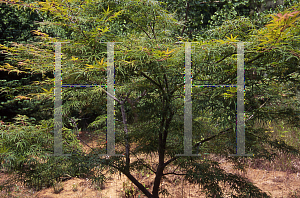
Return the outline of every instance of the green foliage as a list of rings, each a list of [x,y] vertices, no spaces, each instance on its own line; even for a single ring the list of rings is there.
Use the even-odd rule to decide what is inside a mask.
[[[225,172],[224,170],[220,169],[219,164],[214,162],[209,162],[211,161],[207,160],[201,163],[192,163],[186,162],[180,165],[187,170],[187,176],[186,174],[185,179],[192,183],[196,183],[201,185],[203,187],[207,197],[224,197],[224,194],[222,190],[219,185],[219,182],[224,184],[230,186],[230,188],[233,192],[230,196],[237,197],[271,197],[264,192],[263,192],[258,188],[252,184],[248,182],[240,176]]]
[[[31,101],[31,97],[27,94],[33,94],[37,91],[43,90],[38,86],[38,82],[43,79],[47,81],[47,77],[51,77],[50,69],[45,69],[49,60],[49,56],[45,55],[50,53],[51,63],[53,62],[53,56],[52,51],[47,50],[42,44],[38,45],[28,45],[27,42],[38,41],[32,33],[32,30],[36,29],[38,26],[35,22],[41,21],[42,17],[36,12],[32,12],[31,8],[9,6],[11,2],[5,3],[1,1],[0,8],[0,32],[1,36],[0,47],[0,72],[1,78],[0,103],[0,112],[1,120],[11,122],[13,117],[14,117],[18,114],[27,115],[30,117],[34,117],[38,120],[49,118],[49,106],[51,104],[44,101]],[[43,64],[43,68],[39,67]]]
[[[53,152],[53,120],[44,121],[39,125],[34,125],[27,116],[18,115],[15,119],[15,123],[7,123],[1,122],[0,135],[0,145],[1,151],[0,158],[1,166],[9,171],[15,171],[20,178],[28,185],[39,189],[45,186],[51,185],[53,180],[67,175],[71,175],[75,176],[83,173],[76,171],[77,166],[75,158],[71,159],[64,157],[56,157],[50,156]],[[70,130],[63,130],[64,143],[64,152],[69,153],[80,152],[79,142]]]
[[[175,18],[179,21],[185,25],[176,34],[182,36],[187,36],[190,38],[194,38],[194,36],[199,35],[205,38],[205,30],[222,25],[224,22],[246,17],[248,18],[252,18],[257,25],[263,25],[267,22],[264,18],[264,15],[269,14],[280,11],[283,11],[283,9],[295,4],[297,1],[290,0],[286,1],[282,4],[278,1],[266,0],[260,0],[224,1],[226,0],[218,1],[205,0],[199,1],[167,0],[163,0],[162,6],[170,12],[175,14]]]
[[[110,1],[87,1],[84,5],[77,1],[62,2],[58,1],[34,2],[35,9],[51,18],[48,24],[61,26],[66,32],[65,37],[55,38],[40,31],[34,32],[46,41],[61,41],[67,38],[72,42],[63,46],[62,54],[63,74],[63,84],[106,84],[106,46],[98,41],[114,41],[123,42],[115,44],[115,114],[116,122],[115,126],[116,142],[118,149],[117,153],[125,153],[125,159],[111,156],[105,160],[94,157],[106,152],[105,148],[94,149],[88,154],[81,152],[74,134],[71,130],[64,128],[64,153],[74,153],[69,157],[51,157],[46,155],[52,151],[52,138],[51,128],[28,124],[25,118],[18,118],[10,125],[0,125],[10,133],[1,133],[1,159],[5,164],[25,175],[30,184],[39,186],[40,182],[33,179],[48,177],[53,180],[59,178],[64,174],[72,175],[88,174],[95,170],[94,180],[105,181],[105,176],[100,172],[105,167],[109,167],[111,171],[118,171],[124,174],[148,197],[158,198],[161,193],[169,193],[159,187],[165,174],[176,174],[175,170],[168,173],[165,168],[171,164],[179,166],[188,182],[201,184],[207,192],[207,196],[224,196],[219,182],[227,183],[238,196],[269,197],[240,176],[225,173],[215,162],[195,157],[177,157],[176,154],[183,153],[184,129],[184,74],[185,46],[175,44],[179,22],[161,6],[160,2],[148,1],[124,1],[117,3]],[[250,42],[245,44],[245,71],[246,87],[245,98],[246,134],[246,152],[253,152],[257,158],[273,159],[274,154],[261,145],[266,143],[273,148],[299,154],[298,150],[277,139],[273,139],[266,133],[264,128],[253,128],[255,120],[269,121],[274,120],[282,121],[299,128],[299,109],[296,95],[299,90],[299,29],[298,4],[277,15],[262,15],[262,19],[269,22],[266,27],[259,26],[255,20],[244,17],[237,18],[237,7],[250,2],[223,2],[216,17],[226,22],[204,32],[205,38],[199,33],[196,44],[192,44],[192,62],[193,84],[236,84],[237,41]],[[193,106],[193,152],[222,154],[235,163],[239,169],[243,168],[237,157],[228,157],[235,152],[236,96],[234,88],[194,86],[192,94]],[[101,129],[105,126],[106,102],[106,89],[100,86],[92,88],[66,88],[63,92],[63,111],[65,127],[69,123],[71,127],[78,129],[77,123],[88,119],[89,128]],[[43,80],[37,84],[42,85],[41,89],[32,95],[32,100],[53,102],[52,87],[53,79]],[[146,169],[156,176],[152,192],[132,177],[131,171]],[[153,168],[145,159],[130,162],[131,155],[158,153],[160,162]],[[15,48],[2,46],[6,51],[16,55],[15,60],[21,60],[28,49],[33,49],[31,45],[21,46],[16,43]],[[46,71],[54,69],[38,57],[26,66],[33,71]],[[2,66],[3,70],[17,73],[25,69],[11,63]],[[53,47],[41,44],[41,58],[51,54]],[[219,18],[224,10],[231,11],[223,18]],[[50,179],[42,182],[50,185]],[[34,65],[35,61],[41,61],[39,65]]]
[[[10,6],[1,2],[0,5],[0,44],[3,44],[9,42],[22,42],[32,40],[30,41],[34,40],[33,36],[30,31],[37,28],[38,25],[33,23],[40,20],[42,20],[41,19],[37,13],[32,13],[30,9],[27,8],[22,10]]]

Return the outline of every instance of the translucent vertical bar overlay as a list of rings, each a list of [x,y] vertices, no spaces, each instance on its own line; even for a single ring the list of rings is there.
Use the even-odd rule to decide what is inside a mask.
[[[237,142],[236,154],[232,154],[229,156],[253,156],[253,154],[245,154],[245,118],[244,113],[245,115],[244,108],[244,96],[245,88],[244,67],[244,43],[242,42],[238,42],[237,45],[237,119],[236,124],[237,122],[236,129],[236,144]]]
[[[113,97],[115,96],[115,87],[114,89],[115,83],[115,76],[114,55],[114,44],[119,42],[107,42],[107,94],[107,117],[106,121],[107,125],[106,146],[107,150],[106,154],[100,154],[97,156],[107,156],[105,157],[112,156],[125,156],[122,154],[115,154],[115,101]]]
[[[114,116],[114,99],[108,95],[107,96],[107,155],[115,155],[115,133],[114,135],[115,128],[114,121],[115,123]],[[107,92],[114,96],[115,95],[114,84],[114,43],[112,42],[108,42],[107,45]]]
[[[107,148],[107,154],[99,154],[99,156],[125,156],[122,154],[115,154],[115,127],[114,110],[114,106],[115,102],[113,96],[114,98],[115,92],[114,85],[115,81],[114,74],[114,44],[118,42],[107,42],[107,93],[108,91],[107,98]]]
[[[192,108],[191,91],[192,87],[191,70],[191,43],[185,43],[185,86],[184,115],[184,154],[189,155],[193,154],[192,153]]]
[[[62,109],[61,90],[61,43],[57,42],[55,44],[55,85],[54,94],[55,98],[54,107],[54,156],[59,156],[63,155],[62,142]]]
[[[191,42],[186,42],[185,45],[185,90],[184,111],[184,154],[178,154],[175,156],[200,156],[197,154],[192,154],[192,101],[191,97],[192,89],[192,84],[191,63]]]
[[[244,43],[242,42],[238,42],[237,45],[237,155],[244,155],[245,153],[245,129],[244,110],[244,92],[245,88],[244,73]]]
[[[103,86],[101,85],[62,85],[61,68],[61,43],[70,43],[68,42],[56,42],[55,45],[55,86],[54,93],[55,97],[54,112],[54,156],[70,156],[70,154],[63,154],[62,133],[62,129],[63,125],[62,120],[62,108],[61,91],[61,87],[86,87]],[[115,95],[114,84],[114,42],[108,42],[107,45],[107,92],[109,93],[107,96],[107,154],[101,154],[98,156],[125,156],[121,154],[115,154],[115,149],[114,116],[114,98],[111,97]]]

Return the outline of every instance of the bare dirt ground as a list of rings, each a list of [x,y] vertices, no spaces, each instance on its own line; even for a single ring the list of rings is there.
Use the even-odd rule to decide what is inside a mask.
[[[18,197],[22,198],[24,197],[47,198],[123,198],[130,197],[134,198],[143,197],[142,193],[138,192],[128,179],[123,175],[116,174],[109,176],[107,182],[102,186],[92,184],[88,178],[72,178],[66,181],[62,182],[63,190],[59,193],[55,195],[53,187],[36,192],[31,189],[24,187],[20,184],[16,183],[12,186],[9,192],[4,190],[0,192],[0,197]],[[300,197],[300,173],[292,173],[281,171],[258,169],[250,168],[250,164],[245,173],[241,173],[234,169],[231,163],[223,159],[217,159],[221,163],[221,167],[227,172],[239,174],[248,179],[265,192],[275,198],[289,198]],[[196,197],[205,198],[205,193],[201,191],[202,189],[197,185],[191,185],[186,181],[170,176],[168,179],[163,181],[162,185],[162,189],[166,189],[171,195],[161,195],[162,198],[192,198]],[[140,173],[133,174],[147,187],[151,187],[154,175],[151,175]],[[0,175],[0,184],[8,179],[9,175],[2,172]],[[90,141],[86,138],[82,139],[92,147],[97,145],[94,141]],[[132,196],[125,196],[126,192],[131,192]],[[84,148],[87,152],[89,150],[89,146],[85,145]],[[85,134],[79,134],[83,137]],[[231,197],[229,193],[227,197]],[[214,155],[209,157],[214,158]]]
[[[25,197],[48,198],[106,198],[118,198],[125,197],[125,193],[124,184],[131,185],[125,175],[112,175],[112,177],[106,182],[102,188],[92,185],[88,179],[78,178],[73,178],[67,181],[63,182],[63,189],[59,194],[55,194],[53,188],[44,189],[38,192],[35,192],[29,189],[23,187],[16,184],[13,188],[13,192],[9,195],[5,192],[0,192],[0,197]],[[300,197],[300,174],[296,173],[290,174],[286,172],[278,171],[270,171],[248,168],[247,169],[247,173],[241,175],[243,175],[265,192],[271,195],[271,197],[277,198],[296,197]],[[190,185],[185,181],[171,180],[171,182],[163,182],[163,188],[167,189],[171,195],[161,197],[195,198],[198,197],[205,197],[205,195],[198,186]],[[233,169],[230,163],[226,162],[221,165],[221,166],[225,171],[240,174]],[[142,180],[148,185],[153,180],[153,176],[145,176]],[[2,181],[9,176],[1,172],[0,176]]]

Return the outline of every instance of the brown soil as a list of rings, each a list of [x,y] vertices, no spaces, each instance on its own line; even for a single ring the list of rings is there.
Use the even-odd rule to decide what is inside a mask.
[[[25,197],[48,198],[109,198],[121,198],[125,197],[125,191],[132,189],[131,193],[136,195],[130,197],[146,197],[136,190],[136,189],[124,175],[115,174],[108,176],[108,179],[104,185],[100,186],[91,183],[88,178],[73,178],[66,181],[62,182],[63,190],[57,194],[54,193],[54,188],[49,188],[36,192],[30,189],[24,187],[20,184],[16,183],[11,187],[10,192],[4,190],[0,192],[0,197]],[[222,168],[227,172],[238,174],[240,174],[252,182],[258,187],[275,198],[285,198],[300,197],[300,173],[292,173],[280,171],[269,171],[260,169],[246,168],[246,173],[240,173],[233,168],[232,164],[224,159],[219,159]],[[173,198],[188,198],[197,197],[204,198],[205,194],[198,185],[189,185],[187,181],[179,179],[174,176],[170,176],[162,182],[162,188],[167,189],[170,194],[169,196],[160,195],[164,198],[168,197]],[[141,173],[137,173],[133,175],[136,176],[140,182],[151,188],[154,175],[150,175]],[[85,150],[87,151],[96,146],[95,138],[90,139],[86,137],[86,133],[81,133],[80,135],[84,142],[90,146],[83,144]],[[7,180],[10,176],[7,174],[2,172],[0,175],[0,184]]]

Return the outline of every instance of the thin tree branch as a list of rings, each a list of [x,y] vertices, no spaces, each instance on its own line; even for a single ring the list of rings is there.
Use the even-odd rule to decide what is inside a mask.
[[[228,54],[228,55],[213,63],[214,64],[216,64],[220,62],[233,55],[237,53],[232,53]]]
[[[125,145],[126,153],[126,170],[129,174],[130,172],[130,168],[129,170],[130,164],[130,146],[128,140],[128,134],[127,123],[125,109],[124,104],[125,102],[128,98],[131,92],[130,90],[129,92],[124,100],[120,102],[121,106],[122,120],[123,120],[125,136],[127,137],[125,137],[125,141],[126,147]]]
[[[125,18],[135,25],[145,33],[149,39],[152,39],[148,33],[139,25],[132,21],[132,20],[125,16]]]
[[[194,147],[196,147],[204,143],[205,142],[210,140],[216,137],[229,132],[231,128],[232,127],[228,128],[222,131],[217,134],[203,140],[195,144]],[[246,122],[253,118],[254,114],[250,116],[245,122]],[[258,108],[256,109],[259,109],[263,107],[267,102],[268,100]]]
[[[143,163],[142,160],[140,160],[136,154],[133,154],[141,164],[147,168],[151,171],[156,174],[156,170],[155,172],[151,167],[146,164]]]
[[[166,74],[164,74],[164,78],[166,86],[167,91],[168,93],[169,88],[167,79]]]
[[[228,128],[224,130],[215,135],[214,135],[199,142],[194,145],[194,148],[199,146],[205,142],[206,142],[219,136],[223,134],[225,134],[229,132],[232,128]],[[171,159],[164,163],[164,167],[165,167],[172,162],[178,159],[179,157],[176,156],[172,158]],[[245,122],[246,122],[253,118],[254,114],[250,116]],[[267,102],[267,100],[265,103],[261,105],[258,109],[263,107]]]
[[[101,88],[105,93],[115,100],[121,104],[121,101],[108,92],[104,89],[102,88]]]
[[[146,95],[147,91],[148,90],[144,90],[144,92],[138,97],[133,101],[131,99],[127,98],[126,99],[127,101],[130,105],[134,114],[134,122],[136,123],[138,120],[138,116],[136,112],[136,108],[135,104],[138,103],[141,98]]]
[[[228,55],[213,63],[209,64],[210,65],[216,64],[219,63],[232,55],[236,53],[231,53],[229,54]],[[174,92],[178,90],[181,86],[185,85],[185,83],[180,83],[182,84],[179,84],[170,92],[172,96]],[[201,73],[199,72],[197,73],[192,77],[195,78]]]
[[[187,23],[187,17],[188,19],[187,15],[188,17],[189,7],[189,3],[187,0],[186,6],[185,19],[185,23]],[[198,4],[215,3],[223,3],[219,1],[215,1],[213,2],[199,2]],[[186,24],[183,28],[182,32],[181,33],[182,36],[185,30]]]
[[[155,23],[155,18],[153,23],[149,22],[151,23],[149,25],[154,37],[154,39],[156,39],[155,30],[154,31]],[[155,16],[154,15],[154,17],[155,17]]]
[[[163,166],[165,167],[172,162],[178,159],[179,157],[176,156],[172,158],[166,162],[165,162]],[[176,170],[176,169],[175,168],[175,170]]]
[[[151,78],[143,72],[141,71],[140,73],[146,78],[154,84],[163,91],[162,86],[156,82]]]
[[[186,4],[186,8],[185,17],[185,21],[186,22],[184,23],[187,23],[188,19],[189,4],[189,3],[187,0]],[[184,26],[182,30],[181,34],[182,36],[185,30],[186,26],[186,25],[187,24],[185,24],[185,26]]]
[[[123,172],[128,178],[129,179],[145,194],[148,198],[152,198],[153,196],[140,182],[136,180],[136,178],[129,173],[127,172]]]
[[[245,62],[245,64],[247,64],[251,63],[256,60],[263,56],[265,54],[263,53],[260,54],[252,59]]]
[[[217,134],[203,140],[195,144],[194,147],[196,147],[204,143],[205,142],[206,142],[219,136],[223,134],[225,134],[229,132],[232,128],[230,128],[232,127],[228,128],[222,131]]]
[[[143,90],[145,91],[134,101],[134,103],[139,102],[140,99],[147,94],[147,90]]]
[[[173,174],[171,175],[175,175],[184,176],[188,174],[182,174],[173,172],[171,173],[167,173],[163,174],[163,176]]]
[[[89,145],[82,139],[79,137],[79,135],[76,137],[81,141],[87,146],[94,151],[96,150]]]

